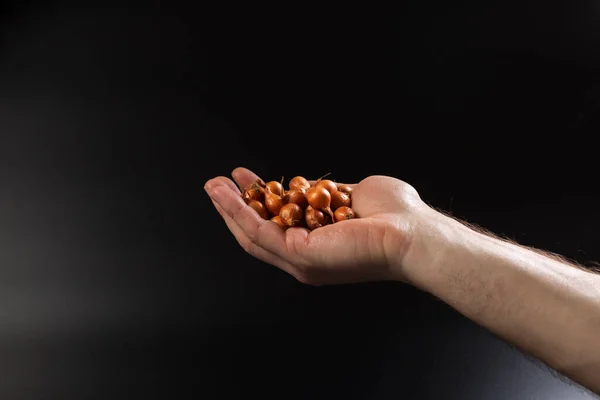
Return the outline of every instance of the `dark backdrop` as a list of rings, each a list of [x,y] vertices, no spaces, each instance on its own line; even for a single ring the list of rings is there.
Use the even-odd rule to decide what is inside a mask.
[[[600,114],[600,8],[592,2],[480,1],[431,3],[410,0],[393,10],[311,7],[302,3],[288,9],[232,6],[222,11],[152,3],[146,8],[72,8],[57,3],[5,5],[0,29],[0,394],[3,399],[208,398],[291,397],[341,399],[584,399],[592,397],[428,296],[402,284],[370,284],[315,288],[299,284],[287,275],[243,253],[202,191],[205,180],[243,165],[272,180],[301,174],[313,178],[330,172],[337,181],[354,182],[372,174],[390,174],[412,183],[428,203],[523,243],[554,251],[584,262],[599,260],[596,138]]]

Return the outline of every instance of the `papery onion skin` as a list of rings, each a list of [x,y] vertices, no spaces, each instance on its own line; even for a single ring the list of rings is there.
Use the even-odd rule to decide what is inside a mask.
[[[306,193],[298,189],[292,189],[288,191],[283,197],[284,203],[293,203],[299,205],[304,210],[308,205],[308,201],[306,195]]]
[[[324,179],[326,180],[321,180],[316,183],[315,187],[322,187],[329,191],[330,194],[333,194],[333,192],[337,191],[337,185],[332,180]]]
[[[332,194],[331,205],[331,207],[334,211],[339,208],[344,206],[349,207],[351,207],[351,199],[349,195],[341,191],[337,191]]]
[[[252,208],[264,219],[269,219],[268,213],[266,208],[264,204],[256,200],[249,200],[251,201],[247,204]]]
[[[304,213],[302,209],[296,204],[292,203],[288,203],[282,207],[279,215],[282,222],[286,225],[290,227],[294,227],[301,226],[304,220]]]
[[[271,192],[271,190],[267,187],[264,188],[265,194],[265,205],[271,216],[279,215],[280,211],[284,204],[283,199],[279,196]]]
[[[347,195],[351,195],[353,190],[352,186],[345,184],[339,184],[337,187],[338,191],[340,191],[349,194]]]
[[[282,229],[286,230],[289,227],[285,224],[284,224],[279,215],[277,215],[270,219],[272,221],[278,224]]]
[[[315,209],[309,205],[305,211],[305,219],[306,225],[308,229],[313,230],[321,227],[327,225],[327,215],[320,211]]]
[[[293,178],[292,178],[289,183],[289,188],[292,189],[297,189],[305,192],[310,188],[310,184],[307,179],[301,176],[297,176]]]
[[[268,187],[272,193],[273,193],[279,196],[283,196],[283,187],[281,183],[276,181],[271,181],[266,183],[266,187]]]
[[[247,205],[251,200],[255,200],[261,202],[265,201],[264,200],[264,193],[261,189],[261,188],[257,186],[251,185],[250,187],[246,188],[242,194],[242,197],[244,201],[245,201]]]
[[[307,198],[309,205],[316,209],[324,212],[328,214],[333,218],[333,213],[330,208],[331,204],[331,195],[327,189],[320,187],[311,187],[307,192]]]
[[[340,222],[345,220],[349,220],[355,218],[355,214],[353,210],[349,207],[344,206],[339,208],[335,211],[334,216],[335,222]]]

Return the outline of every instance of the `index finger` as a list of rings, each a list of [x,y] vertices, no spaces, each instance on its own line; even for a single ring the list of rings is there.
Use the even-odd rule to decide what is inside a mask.
[[[239,186],[242,191],[257,180],[260,180],[263,184],[264,182],[262,179],[252,171],[247,168],[239,167],[232,171],[232,175],[234,179]]]

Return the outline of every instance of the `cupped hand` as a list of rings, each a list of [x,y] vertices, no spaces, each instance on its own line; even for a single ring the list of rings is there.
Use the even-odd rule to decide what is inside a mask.
[[[242,200],[240,191],[260,177],[244,167],[233,170],[232,176],[239,186],[226,177],[217,177],[208,181],[205,188],[213,203],[242,248],[251,255],[290,274],[303,283],[314,285],[337,284],[381,280],[404,280],[403,267],[404,256],[409,252],[415,233],[415,229],[420,211],[428,206],[422,201],[414,188],[403,181],[387,176],[370,176],[353,186],[352,207],[358,218],[339,222],[310,231],[304,228],[294,227],[284,231],[274,222],[263,219]]]

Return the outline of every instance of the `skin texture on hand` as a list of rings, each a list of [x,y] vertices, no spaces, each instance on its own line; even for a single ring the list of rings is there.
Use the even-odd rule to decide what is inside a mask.
[[[418,219],[419,210],[430,209],[420,198],[414,188],[401,180],[386,176],[371,176],[353,186],[352,207],[358,218],[340,222],[311,231],[304,228],[289,228],[285,232],[273,222],[263,219],[240,198],[241,190],[260,178],[246,168],[237,168],[231,173],[236,183],[225,177],[217,177],[208,181],[204,187],[213,203],[242,248],[254,257],[280,268],[304,283],[314,285],[338,284],[380,280],[406,280],[403,270],[405,264],[404,255],[409,252]]]
[[[395,178],[384,176],[371,176],[353,186],[352,206],[359,218],[325,226],[310,232],[303,228],[289,228],[285,232],[275,223],[262,218],[241,199],[239,188],[229,178],[219,177],[209,180],[205,187],[215,206],[242,247],[250,254],[289,273],[301,282],[314,285],[337,284],[375,280],[394,280],[407,282],[437,297],[467,317],[595,392],[600,394],[600,335],[600,276],[549,256],[474,230],[426,205],[411,186]],[[232,172],[235,180],[242,189],[259,178],[248,169],[238,168]]]

